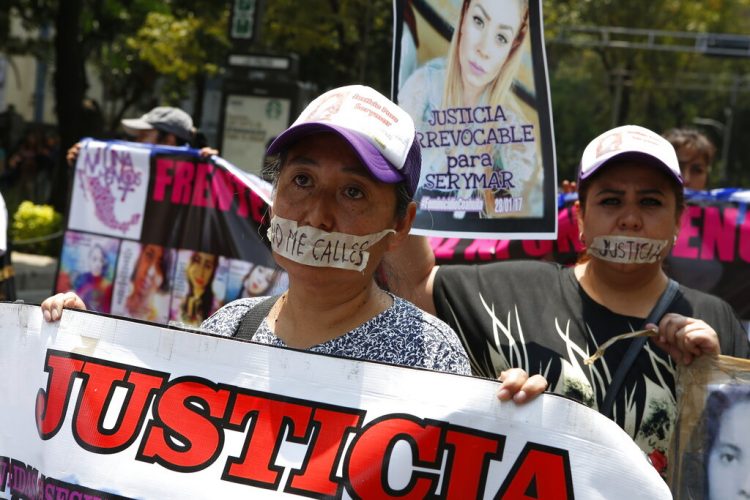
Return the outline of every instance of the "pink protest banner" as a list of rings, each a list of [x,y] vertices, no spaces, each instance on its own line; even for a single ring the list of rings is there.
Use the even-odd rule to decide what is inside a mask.
[[[259,178],[244,172],[218,157],[201,158],[196,150],[172,147],[156,147],[126,142],[85,140],[77,162],[69,213],[55,288],[57,292],[75,290],[91,310],[161,323],[174,321],[195,326],[224,304],[237,298],[273,294],[286,288],[286,274],[277,267],[267,246],[261,237],[265,214],[270,201],[270,186]]]

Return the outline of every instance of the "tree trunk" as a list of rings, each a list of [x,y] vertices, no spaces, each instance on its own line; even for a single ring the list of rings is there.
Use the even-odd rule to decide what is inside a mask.
[[[55,168],[52,198],[51,202],[57,211],[64,212],[67,208],[72,170],[64,159],[68,148],[80,139],[81,130],[82,102],[86,90],[85,57],[82,42],[80,38],[80,18],[83,7],[83,0],[67,0],[60,3],[55,20],[55,41],[56,61],[54,79],[56,106],[60,144],[59,161]]]

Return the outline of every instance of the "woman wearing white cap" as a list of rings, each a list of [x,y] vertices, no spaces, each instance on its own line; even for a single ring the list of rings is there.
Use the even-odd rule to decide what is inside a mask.
[[[289,290],[277,298],[243,298],[226,305],[204,322],[202,328],[221,335],[246,337],[258,342],[356,358],[465,374],[470,374],[469,360],[455,333],[445,323],[378,287],[373,277],[384,255],[402,244],[410,229],[416,208],[412,199],[420,173],[420,151],[411,117],[375,90],[359,85],[332,90],[312,102],[295,123],[270,145],[268,153],[277,157],[268,168],[274,179],[273,215],[268,233],[276,261],[289,273]],[[520,369],[510,372],[502,385],[504,400],[514,394],[519,402],[544,390],[546,383],[542,377],[527,378]],[[59,319],[62,305],[82,307],[82,302],[72,295],[50,297],[42,306],[47,320]]]
[[[683,186],[678,162],[672,145],[658,135],[642,127],[624,126],[608,131],[592,141],[583,154],[579,179],[578,227],[588,253],[571,269],[550,262],[501,262],[478,266],[436,266],[427,239],[414,237],[398,254],[388,258],[390,287],[447,322],[459,334],[471,360],[474,373],[492,377],[511,367],[546,376],[552,391],[575,398],[614,419],[658,465],[665,466],[664,456],[676,413],[674,376],[676,363],[690,363],[695,356],[720,353],[742,357],[748,356],[748,340],[730,306],[720,299],[670,282],[660,266],[678,234],[683,206]],[[648,342],[643,338],[617,341],[605,350],[603,356],[590,364],[584,363],[605,343],[616,335],[658,326],[658,335]]]

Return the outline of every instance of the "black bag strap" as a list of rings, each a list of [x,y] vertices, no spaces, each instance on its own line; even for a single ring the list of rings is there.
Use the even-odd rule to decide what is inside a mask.
[[[632,367],[639,353],[647,340],[647,337],[639,337],[632,340],[631,344],[622,359],[613,377],[600,410],[602,414],[611,419],[615,399],[621,390],[625,377]],[[679,287],[678,283],[674,280],[670,279],[667,287],[653,308],[644,322],[643,327],[649,323],[657,324],[675,298]]]
[[[253,336],[266,316],[268,315],[280,295],[266,297],[248,311],[246,312],[233,336],[235,338],[246,340],[251,340]]]

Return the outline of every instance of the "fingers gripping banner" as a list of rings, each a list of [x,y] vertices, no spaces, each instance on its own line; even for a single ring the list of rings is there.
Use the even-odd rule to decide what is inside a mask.
[[[60,322],[45,323],[39,307],[19,304],[0,304],[0,329],[5,343],[0,353],[0,390],[5,402],[0,417],[0,498],[263,498],[280,494],[308,497],[367,498],[527,498],[550,499],[595,498],[670,498],[666,485],[635,444],[616,424],[587,407],[556,395],[544,394],[525,406],[496,400],[497,381],[326,356],[189,332],[82,311],[66,310]]]
[[[196,325],[224,304],[240,297],[271,295],[286,287],[286,275],[278,268],[261,236],[265,213],[270,201],[270,187],[260,179],[245,173],[218,157],[202,158],[194,149],[161,147],[115,141],[107,142],[86,140],[78,157],[68,220],[56,283],[56,292],[73,290],[83,299],[89,309],[166,324],[169,320]]]

